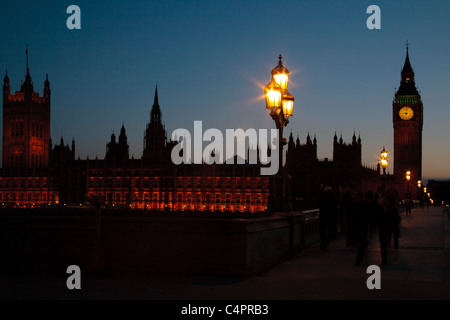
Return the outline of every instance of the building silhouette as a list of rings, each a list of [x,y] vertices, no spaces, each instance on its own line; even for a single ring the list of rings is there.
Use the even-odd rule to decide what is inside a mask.
[[[177,141],[168,140],[162,116],[157,87],[144,135],[142,156],[138,158],[130,157],[125,124],[121,127],[118,139],[113,131],[103,159],[75,159],[75,140],[66,145],[63,137],[53,147],[50,135],[50,84],[47,75],[42,97],[35,92],[27,63],[27,72],[20,91],[11,94],[10,80],[6,72],[3,85],[3,166],[0,170],[0,204],[11,206],[46,206],[70,204],[85,205],[88,198],[103,197],[107,207],[156,210],[186,211],[267,212],[272,196],[274,176],[260,176],[261,163],[251,164],[249,146],[244,164],[238,164],[236,156],[233,164],[185,164],[175,165],[171,160],[171,152]],[[354,132],[349,144],[335,133],[333,140],[333,158],[317,159],[317,139],[308,134],[305,143],[301,145],[299,136],[295,141],[292,132],[287,140],[285,171],[287,187],[292,209],[297,210],[317,208],[320,194],[324,186],[332,186],[335,192],[345,185],[359,191],[376,190],[382,185],[381,167],[370,168],[362,164],[362,140]],[[395,170],[395,186],[393,176],[387,176],[386,187],[396,187],[402,194],[407,186],[403,176],[405,169],[412,172],[411,190],[414,196],[413,184],[421,177],[421,134],[423,122],[423,109],[421,100],[414,83],[414,76],[407,53],[400,87],[394,98],[393,106]],[[406,108],[412,109],[412,116],[408,119],[410,111]]]
[[[309,132],[306,138],[306,142],[302,145],[298,136],[295,143],[291,132],[288,142],[288,148],[286,158],[286,166],[291,178],[291,197],[294,210],[300,210],[317,208],[320,195],[324,187],[331,186],[335,193],[345,186],[347,186],[354,190],[366,191],[370,190],[375,191],[381,186],[380,179],[380,168],[370,168],[362,164],[362,145],[360,137],[356,138],[356,133],[353,134],[351,143],[345,143],[341,135],[339,141],[335,132],[333,140],[333,159],[327,159],[319,160],[317,156],[317,141],[315,136],[312,141]]]

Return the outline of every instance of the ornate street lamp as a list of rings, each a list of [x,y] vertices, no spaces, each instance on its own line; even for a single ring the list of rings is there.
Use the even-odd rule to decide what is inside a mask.
[[[381,151],[380,160],[380,164],[383,169],[383,193],[385,190],[385,185],[386,173],[386,169],[388,165],[388,153],[383,145],[383,150]]]
[[[410,192],[409,188],[409,184],[411,177],[411,173],[410,171],[406,171],[407,188],[407,194],[411,193]]]
[[[286,143],[286,139],[283,136],[283,128],[289,123],[289,119],[293,114],[294,96],[288,91],[289,71],[282,65],[282,58],[280,54],[278,64],[271,72],[271,81],[264,88],[266,103],[266,108],[270,110],[270,115],[275,122],[279,138],[279,164],[280,168],[276,178],[278,181],[275,191],[272,195],[275,199],[275,205],[273,209],[280,211],[283,211],[284,196],[285,192],[283,162],[283,148]]]

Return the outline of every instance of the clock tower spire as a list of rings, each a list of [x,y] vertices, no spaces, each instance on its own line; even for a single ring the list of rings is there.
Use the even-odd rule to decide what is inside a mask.
[[[394,97],[393,104],[394,149],[394,168],[395,184],[400,197],[406,197],[409,192],[412,199],[419,199],[417,187],[417,181],[422,179],[422,141],[423,119],[423,106],[421,98],[415,84],[414,72],[411,66],[409,55],[409,49],[407,44],[406,53],[406,57],[403,68],[401,72],[401,81],[400,86]],[[410,171],[410,180],[406,179],[406,171]]]

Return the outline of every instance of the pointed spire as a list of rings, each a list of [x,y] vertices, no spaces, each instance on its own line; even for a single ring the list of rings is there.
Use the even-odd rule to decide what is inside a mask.
[[[157,86],[156,86],[154,99],[154,103],[151,112],[151,123],[161,123],[161,111],[160,109],[158,95]]]
[[[44,83],[44,89],[43,91],[44,97],[49,103],[50,101],[51,90],[50,87],[50,83],[48,79],[48,74],[46,74],[46,79]]]
[[[26,66],[27,74],[29,73],[29,69],[28,58],[28,45],[27,43],[26,54]]]
[[[31,94],[33,91],[33,85],[31,77],[29,72],[28,59],[28,46],[27,44],[26,55],[26,66],[27,72],[25,78],[25,83],[24,81],[22,85],[21,83],[21,91],[25,91],[27,92],[30,99],[31,99]]]
[[[3,98],[6,99],[10,93],[10,82],[6,69],[5,78],[4,76],[3,93]]]
[[[401,72],[401,83],[399,88],[396,94],[399,95],[416,95],[418,94],[417,89],[415,85],[414,74],[413,70],[411,66],[409,55],[409,45],[407,44],[406,56],[403,68]]]
[[[288,145],[288,151],[292,151],[293,148],[295,148],[295,145],[293,136],[292,131],[290,133]]]
[[[158,95],[157,86],[156,84],[155,90],[154,103],[153,105],[155,106],[155,105],[159,106]]]
[[[402,70],[402,74],[408,73],[409,74],[413,73],[413,72],[410,61],[409,56],[409,46],[407,41],[406,54],[406,56],[404,65]]]

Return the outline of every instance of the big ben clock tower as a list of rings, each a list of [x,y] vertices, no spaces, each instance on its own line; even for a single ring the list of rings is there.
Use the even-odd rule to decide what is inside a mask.
[[[408,48],[407,48],[406,59],[401,74],[401,83],[393,101],[394,152],[394,170],[395,184],[400,197],[405,197],[409,192],[412,199],[418,199],[418,190],[417,181],[422,179],[422,140],[423,118],[423,106],[420,95],[415,85],[414,77],[414,73],[410,64]],[[410,179],[406,180],[406,173],[410,171]]]

